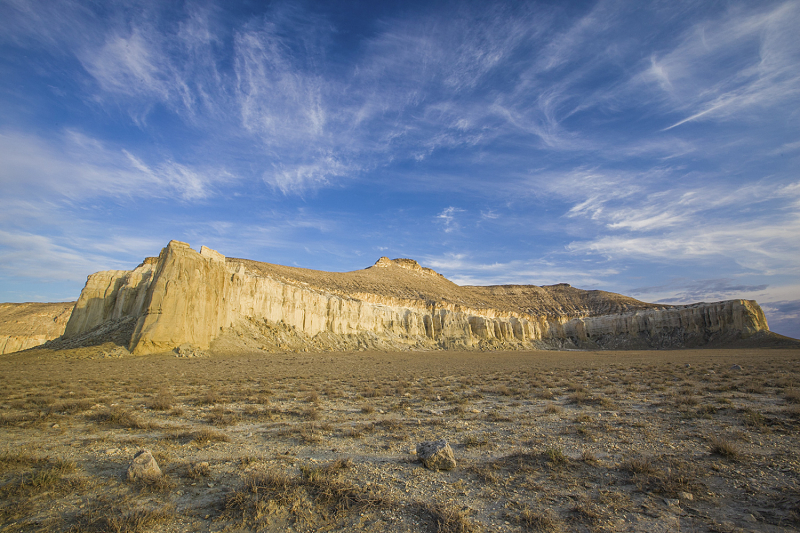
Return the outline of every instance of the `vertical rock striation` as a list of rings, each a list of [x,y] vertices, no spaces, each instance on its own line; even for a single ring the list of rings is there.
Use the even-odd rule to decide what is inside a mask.
[[[166,351],[188,343],[204,350],[220,339],[235,338],[266,350],[382,348],[386,349],[587,347],[636,348],[697,346],[745,337],[768,328],[762,311],[754,301],[736,300],[686,306],[659,306],[600,291],[582,291],[565,284],[549,287],[458,287],[430,269],[420,267],[415,261],[380,259],[373,268],[349,273],[325,273],[228,258],[203,246],[198,254],[187,244],[172,240],[156,259],[151,257],[132,271],[106,271],[90,275],[63,336],[72,339],[117,324],[134,324],[128,348],[135,354]]]

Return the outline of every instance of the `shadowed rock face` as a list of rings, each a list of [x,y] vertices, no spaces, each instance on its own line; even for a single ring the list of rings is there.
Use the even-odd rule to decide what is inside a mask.
[[[0,303],[0,354],[10,353],[38,346],[50,340],[60,337],[64,332],[75,302],[67,302],[63,303]]]
[[[391,260],[382,257],[373,267],[354,272],[330,273],[229,258],[203,246],[198,254],[185,243],[172,240],[156,259],[149,259],[132,271],[106,271],[90,275],[65,331],[64,339],[81,339],[119,324],[132,330],[128,348],[136,354],[166,351],[188,343],[201,349],[246,347],[272,351],[296,350],[411,349],[514,349],[582,347],[639,348],[700,346],[745,338],[769,329],[763,313],[755,301],[738,300],[685,306],[658,306],[604,291],[585,291],[563,284],[542,287],[520,286],[459,287],[439,274],[408,259]]]

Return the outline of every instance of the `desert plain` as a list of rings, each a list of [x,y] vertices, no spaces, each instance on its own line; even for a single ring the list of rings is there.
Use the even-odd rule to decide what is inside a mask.
[[[169,353],[119,357],[110,344],[62,350],[39,348],[2,356],[0,364],[0,531],[96,532],[385,531],[467,532],[471,531],[772,532],[800,530],[800,350],[772,348],[627,351],[437,351],[300,353],[224,352],[184,359]],[[458,465],[451,471],[429,471],[415,456],[418,442],[447,439]],[[164,475],[148,481],[129,481],[126,475],[135,453],[149,449]]]

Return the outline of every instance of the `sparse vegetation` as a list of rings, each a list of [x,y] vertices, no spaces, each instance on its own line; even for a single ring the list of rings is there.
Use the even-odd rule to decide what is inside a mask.
[[[103,410],[90,417],[99,424],[111,425],[125,428],[146,430],[156,427],[153,423],[146,421],[139,415],[121,406],[116,406]]]
[[[681,524],[695,531],[721,531],[721,522],[745,520],[741,488],[757,483],[759,522],[745,522],[750,529],[796,527],[792,470],[775,469],[772,457],[792,466],[800,460],[793,444],[800,421],[796,389],[800,365],[794,352],[753,355],[743,366],[756,377],[728,371],[727,352],[618,353],[612,360],[572,351],[565,359],[558,353],[452,354],[340,354],[333,360],[315,354],[288,354],[283,358],[235,356],[187,360],[147,357],[135,368],[127,360],[105,361],[104,374],[94,373],[91,361],[54,356],[54,360],[29,367],[0,362],[0,419],[5,439],[0,445],[0,530],[27,531],[275,530],[386,531],[598,531],[624,527],[633,516],[643,531],[674,511],[662,502],[676,500],[704,511],[681,516]],[[417,442],[445,437],[454,449],[458,467],[449,473],[427,471],[414,457]],[[136,450],[150,448],[164,475],[147,482],[126,482],[124,473]],[[691,366],[668,362],[668,358],[691,358]],[[50,379],[68,367],[64,379]],[[74,510],[59,514],[58,505]]]
[[[230,437],[224,433],[210,429],[205,428],[189,435],[193,443],[200,445],[218,442],[230,442]]]
[[[479,530],[469,519],[466,512],[451,505],[443,504],[421,505],[422,513],[429,516],[437,533],[470,533]]]
[[[169,389],[161,388],[148,404],[149,409],[163,411],[171,409],[175,401]]]
[[[540,511],[536,511],[526,507],[519,512],[517,521],[523,526],[525,530],[529,531],[547,533],[558,533],[563,530],[558,520],[552,511],[548,510]]]
[[[714,454],[724,457],[731,460],[736,460],[740,458],[741,452],[738,446],[732,440],[716,436],[711,438],[710,443],[710,451]]]

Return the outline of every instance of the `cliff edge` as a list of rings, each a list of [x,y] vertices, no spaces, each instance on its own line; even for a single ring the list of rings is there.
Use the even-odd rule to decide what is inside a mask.
[[[769,330],[763,312],[755,301],[739,300],[679,306],[651,304],[605,291],[586,291],[563,284],[548,286],[459,286],[411,259],[380,259],[371,267],[353,272],[331,273],[231,258],[205,247],[196,252],[186,243],[172,240],[157,258],[149,258],[132,271],[106,271],[90,275],[64,332],[63,343],[74,344],[113,334],[134,354],[161,352],[190,344],[193,349],[235,350],[245,348],[272,351],[337,351],[361,349],[510,349],[559,348],[671,348],[721,345],[749,338]]]

